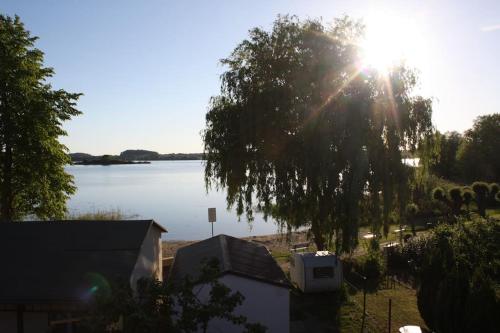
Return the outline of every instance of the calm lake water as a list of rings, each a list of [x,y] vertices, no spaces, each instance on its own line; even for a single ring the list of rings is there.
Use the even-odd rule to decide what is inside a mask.
[[[250,227],[243,216],[239,222],[235,211],[226,211],[225,193],[213,191],[206,194],[203,177],[204,169],[201,161],[156,161],[149,164],[102,166],[69,166],[65,169],[75,177],[75,183],[78,189],[68,202],[68,208],[71,213],[95,212],[101,210],[119,210],[128,215],[138,215],[133,218],[153,219],[166,228],[169,232],[163,238],[173,240],[190,240],[203,239],[211,236],[211,228],[208,218],[207,208],[214,206],[217,210],[217,221],[214,225],[214,234],[222,233],[238,237],[245,236],[269,234],[277,232],[277,226],[270,218],[266,223],[260,214],[255,214],[255,219]]]

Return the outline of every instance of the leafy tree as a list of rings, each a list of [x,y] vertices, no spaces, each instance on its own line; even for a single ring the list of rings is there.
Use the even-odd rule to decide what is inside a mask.
[[[448,132],[444,134],[437,132],[436,135],[438,140],[439,154],[434,162],[431,166],[431,171],[437,175],[446,179],[456,179],[460,176],[459,173],[459,169],[457,159],[457,155],[460,145],[462,141],[462,135],[457,132]]]
[[[320,22],[312,20],[302,22],[293,16],[278,17],[270,33],[259,28],[251,29],[249,38],[240,43],[228,58],[221,60],[228,70],[222,75],[221,94],[211,99],[204,132],[205,178],[207,186],[226,187],[228,207],[235,206],[239,215],[245,214],[251,221],[254,208],[272,216],[289,229],[309,225],[318,249],[323,249],[334,234],[337,251],[348,251],[356,245],[359,219],[367,215],[363,208],[369,209],[373,229],[380,229],[383,224],[387,225],[391,212],[398,211],[403,216],[407,198],[410,169],[402,163],[402,152],[406,150],[415,151],[424,138],[431,134],[431,101],[411,94],[417,80],[413,72],[404,67],[397,67],[387,74],[381,74],[372,69],[361,69],[358,42],[363,33],[363,25],[348,18],[337,19],[329,29]]]
[[[450,202],[452,210],[453,215],[456,216],[460,215],[461,211],[461,207],[464,202],[464,200],[462,194],[462,189],[459,187],[454,187],[449,190],[449,196],[451,200]]]
[[[472,128],[465,133],[463,142],[458,153],[458,158],[463,180],[471,182],[478,179],[482,179],[486,181],[500,181],[500,147],[498,143],[500,135],[500,114],[497,113],[489,115],[481,116],[476,119]]]
[[[498,193],[500,193],[500,185],[496,183],[492,183],[490,184],[489,185],[489,194],[488,203],[490,207],[494,207],[499,206],[500,202],[497,198]]]
[[[92,300],[87,311],[87,315],[81,325],[80,330],[90,333],[105,332],[110,328],[115,328],[115,331],[136,333],[167,332],[177,333],[206,332],[212,319],[220,318],[242,327],[244,333],[265,333],[267,328],[257,323],[249,323],[245,316],[233,314],[235,308],[242,304],[244,297],[238,292],[233,292],[226,286],[217,280],[220,272],[216,260],[212,260],[203,267],[201,275],[195,279],[188,277],[180,283],[164,282],[148,279],[139,280],[135,294],[128,283],[114,283],[108,288],[98,289]],[[196,291],[196,285],[205,284],[211,289],[207,300],[199,300]]]
[[[499,280],[500,256],[500,221],[491,221],[477,220],[459,224],[453,226],[445,225],[438,226],[423,244],[423,248],[418,247],[419,260],[415,261],[419,285],[417,296],[419,310],[428,327],[438,332],[492,332],[496,331],[500,322],[500,303],[498,287],[494,282]]]
[[[488,201],[489,191],[489,187],[487,183],[483,182],[474,182],[471,187],[475,194],[475,200],[477,205],[478,211],[478,212],[482,217],[486,217],[486,209]]]
[[[466,187],[465,186],[462,190],[463,201],[465,205],[467,210],[467,214],[471,213],[470,212],[470,203],[473,201],[474,197],[474,193],[470,188]]]
[[[415,220],[417,215],[419,211],[419,209],[417,205],[413,203],[411,203],[406,206],[406,213],[411,224],[411,227],[413,236],[416,236]],[[402,231],[400,231],[400,235],[402,235]]]
[[[432,192],[432,196],[434,200],[442,201],[446,201],[447,200],[446,195],[446,193],[442,187],[436,187]]]
[[[80,113],[75,107],[79,94],[69,93],[63,90],[55,90],[46,82],[54,73],[53,68],[43,67],[43,52],[33,46],[37,38],[31,36],[17,16],[13,18],[0,14],[0,221],[8,221],[21,218],[31,213],[42,219],[55,218],[63,218],[65,211],[65,202],[75,189],[71,176],[64,172],[64,166],[71,161],[67,154],[67,148],[58,141],[59,136],[67,135],[62,128],[63,122]]]

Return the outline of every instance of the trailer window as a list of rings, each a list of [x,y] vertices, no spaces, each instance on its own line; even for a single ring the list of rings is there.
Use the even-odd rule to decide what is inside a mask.
[[[333,267],[329,266],[324,266],[326,267],[317,267],[313,268],[313,278],[316,279],[329,278],[333,278],[334,276],[334,271]]]

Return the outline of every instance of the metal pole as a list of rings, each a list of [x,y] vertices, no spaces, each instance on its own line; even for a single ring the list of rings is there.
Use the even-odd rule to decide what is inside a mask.
[[[388,320],[388,333],[391,333],[391,324],[392,308],[392,299],[389,299],[389,303]]]
[[[366,310],[366,277],[363,276],[363,313],[362,320],[361,333],[365,332],[364,331],[365,322]]]
[[[212,237],[214,237],[213,226],[213,222],[211,222],[212,233]]]

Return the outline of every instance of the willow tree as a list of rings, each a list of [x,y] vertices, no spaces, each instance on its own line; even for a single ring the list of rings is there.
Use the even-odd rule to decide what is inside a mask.
[[[221,94],[211,99],[204,132],[205,176],[207,187],[226,188],[228,207],[236,206],[238,215],[246,214],[251,220],[255,209],[273,217],[289,229],[309,226],[318,249],[325,249],[330,239],[334,239],[337,250],[349,251],[356,244],[359,219],[368,215],[374,230],[379,230],[388,221],[390,212],[406,206],[409,170],[402,162],[402,152],[417,149],[419,143],[431,130],[431,102],[411,94],[416,82],[416,76],[405,67],[398,67],[386,74],[370,69],[361,69],[358,42],[363,33],[363,25],[348,18],[337,19],[329,28],[318,21],[301,21],[294,17],[285,16],[277,18],[270,32],[257,28],[251,30],[249,38],[240,43],[228,58],[221,60],[227,70],[222,74]]]
[[[27,215],[35,215],[40,219],[59,218],[64,215],[66,198],[76,190],[72,183],[72,177],[64,172],[64,165],[70,162],[66,147],[59,142],[58,138],[66,133],[62,128],[62,122],[78,114],[75,105],[79,95],[60,90],[55,90],[46,82],[53,74],[53,70],[43,66],[43,53],[33,46],[37,38],[31,36],[17,17],[12,18],[0,14],[0,221],[9,221],[22,218]]]

